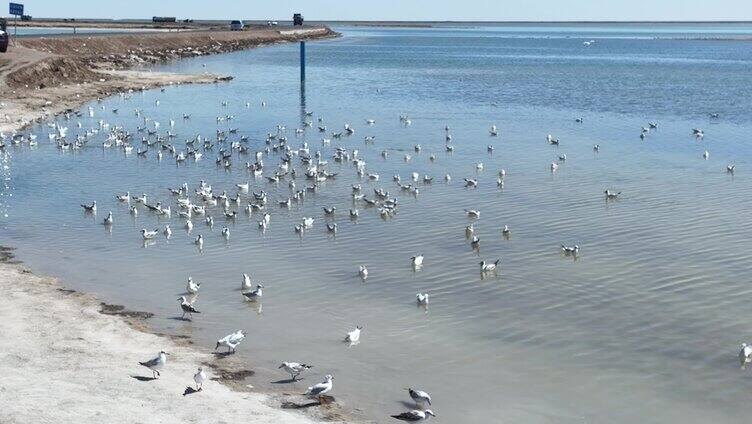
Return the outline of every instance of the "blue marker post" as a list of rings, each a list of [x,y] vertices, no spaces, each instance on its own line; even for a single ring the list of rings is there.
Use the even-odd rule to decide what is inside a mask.
[[[301,84],[305,84],[305,65],[306,61],[305,56],[305,42],[301,40],[300,45],[300,78]]]

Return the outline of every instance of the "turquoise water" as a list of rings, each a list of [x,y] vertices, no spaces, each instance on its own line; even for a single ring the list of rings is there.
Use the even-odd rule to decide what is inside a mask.
[[[217,338],[241,327],[250,335],[237,353],[260,371],[251,384],[266,390],[300,391],[329,372],[335,376],[334,396],[346,406],[379,423],[406,408],[404,387],[415,386],[432,393],[437,422],[730,422],[748,416],[749,372],[738,369],[737,345],[750,339],[747,271],[750,258],[749,221],[752,43],[729,38],[751,34],[751,25],[669,26],[502,26],[419,29],[340,28],[343,38],[308,44],[308,74],[304,92],[299,85],[296,44],[174,62],[155,70],[227,73],[237,77],[228,84],[173,87],[93,102],[94,115],[58,120],[73,136],[104,122],[134,131],[134,153],[102,148],[105,128],[80,151],[62,151],[48,141],[46,125],[35,128],[40,146],[8,147],[3,155],[2,243],[19,247],[18,256],[39,272],[61,276],[69,287],[96,293],[107,301],[157,313],[152,323],[159,330],[192,336],[209,351]],[[168,154],[158,163],[155,149],[138,158],[143,121],[133,111],[160,121],[160,135],[175,121],[173,144],[180,150],[197,134],[213,139],[217,129],[239,128],[232,141],[248,136],[250,152],[264,150],[266,135],[282,123],[293,149],[305,142],[339,175],[287,210],[276,203],[289,195],[288,178],[276,185],[249,175],[243,164],[254,156],[235,153],[231,169],[215,166],[219,144],[199,161],[177,165]],[[190,235],[184,231],[181,217],[159,218],[142,207],[134,220],[113,195],[127,190],[177,207],[167,189],[187,182],[192,188],[202,179],[234,195],[236,183],[251,181],[253,191],[268,191],[271,226],[262,234],[257,227],[258,214],[226,223],[219,208],[209,208],[217,223],[211,230],[198,219]],[[400,202],[396,216],[383,221],[375,209],[350,201],[351,185],[359,182],[368,196],[381,186]],[[176,296],[183,291],[188,274],[203,284],[195,306],[204,313],[192,322],[180,322]],[[315,364],[305,380],[293,387],[270,383],[286,377],[274,369],[283,360]],[[359,179],[353,166],[332,160],[335,148],[355,149],[380,180]],[[245,303],[238,291],[243,271],[266,285],[262,305]],[[434,176],[434,184],[419,183],[418,197],[402,192],[391,180],[395,173],[407,182],[412,172]],[[144,248],[138,231],[169,224],[175,234]],[[463,229],[470,223],[462,209],[481,210],[475,226],[481,250],[472,249]],[[356,325],[365,325],[360,345],[348,347],[340,339]],[[498,274],[480,278],[478,261],[502,259]],[[349,122],[356,134],[325,144],[320,140]],[[314,228],[301,237],[292,230],[304,215],[316,217]],[[562,242],[582,247],[576,261],[559,253]],[[279,151],[263,156],[267,175],[280,163]],[[426,309],[414,305],[417,292],[429,292],[432,301]],[[78,205],[98,200],[98,216],[87,216]],[[99,224],[110,209],[116,218],[111,233]],[[422,252],[424,267],[415,273],[408,258]],[[359,264],[367,264],[371,275],[364,283],[356,276]],[[451,126],[453,153],[446,152],[444,126]],[[604,189],[623,192],[619,201],[605,202]],[[308,110],[315,124],[296,136]],[[463,188],[462,177],[479,179],[478,189]],[[641,141],[639,132],[652,120],[659,124]],[[198,233],[206,238],[202,252],[190,243]],[[498,170],[507,170],[503,191],[496,186]],[[568,157],[553,174],[549,165],[565,153]],[[335,218],[325,218],[322,207],[337,206]],[[360,208],[360,219],[351,222],[346,210]],[[324,222],[338,223],[336,236],[327,233]],[[545,141],[548,133],[562,140],[558,148]],[[316,130],[318,116],[328,126],[326,135]],[[706,137],[697,140],[690,130],[703,127]],[[226,224],[232,233],[227,243],[219,234]],[[298,173],[297,188],[313,184]],[[499,127],[499,137],[488,135],[491,124]],[[504,224],[511,228],[511,238],[501,237]],[[412,119],[409,127],[398,119],[403,113]],[[216,116],[234,115],[234,120],[217,122]],[[363,136],[376,136],[374,144],[365,144]]]

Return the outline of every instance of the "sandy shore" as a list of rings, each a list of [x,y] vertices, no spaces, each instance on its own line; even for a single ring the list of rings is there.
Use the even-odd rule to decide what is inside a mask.
[[[230,52],[275,43],[333,37],[337,34],[325,27],[308,27],[291,32],[290,28],[268,29],[255,29],[247,31],[191,31],[164,33],[137,33],[109,35],[53,36],[19,38],[6,54],[0,54],[0,132],[11,132],[20,130],[35,122],[40,122],[53,115],[76,108],[89,101],[132,90],[136,91],[174,84],[199,83],[215,83],[225,81],[232,77],[206,74],[194,75],[131,71],[133,67],[183,58]]]
[[[0,332],[5,342],[0,350],[0,390],[3,406],[0,410],[0,423],[112,422],[117,423],[212,423],[231,422],[308,424],[316,422],[345,422],[334,404],[304,409],[306,413],[277,408],[284,401],[302,404],[311,402],[298,395],[282,396],[253,393],[245,378],[253,373],[232,356],[218,361],[211,353],[203,353],[190,345],[190,340],[152,334],[140,330],[149,314],[126,311],[119,307],[103,304],[91,296],[64,289],[53,279],[36,276],[19,265],[7,263],[12,254],[3,247],[0,256],[6,263],[0,263],[0,289],[4,293],[3,306],[0,310]],[[151,371],[137,364],[156,355],[161,349],[171,354],[160,379],[151,380]],[[185,394],[187,388],[194,385],[192,377],[199,366],[203,366],[210,378],[200,392]]]

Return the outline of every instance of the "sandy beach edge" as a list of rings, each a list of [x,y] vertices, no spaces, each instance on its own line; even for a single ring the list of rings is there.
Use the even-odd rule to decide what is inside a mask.
[[[56,278],[39,276],[14,259],[12,248],[0,247],[0,289],[6,295],[0,313],[0,332],[7,344],[0,351],[0,394],[4,401],[0,413],[0,423],[80,422],[147,423],[172,423],[235,422],[295,424],[364,422],[345,411],[335,402],[322,405],[297,393],[264,393],[255,390],[248,380],[254,373],[245,362],[234,356],[214,355],[208,348],[205,353],[193,346],[189,335],[162,335],[151,330],[147,323],[151,313],[125,310],[122,306],[106,304],[93,295],[66,289]],[[158,379],[152,379],[152,372],[138,363],[153,358],[161,349],[169,353],[167,364]],[[202,366],[209,377],[201,391],[196,392],[192,376]],[[281,408],[297,409],[301,411],[290,411]]]

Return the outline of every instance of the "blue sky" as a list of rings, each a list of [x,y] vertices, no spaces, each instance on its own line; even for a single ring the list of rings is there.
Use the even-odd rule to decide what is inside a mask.
[[[26,14],[41,17],[142,18],[148,18],[155,15],[185,18],[222,19],[236,18],[247,19],[289,19],[292,13],[299,11],[310,20],[549,20],[752,20],[752,0],[746,0],[520,0],[515,1],[493,0],[246,0],[27,0],[19,0],[26,5]],[[7,14],[8,8],[6,1],[2,4],[1,14]]]

